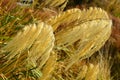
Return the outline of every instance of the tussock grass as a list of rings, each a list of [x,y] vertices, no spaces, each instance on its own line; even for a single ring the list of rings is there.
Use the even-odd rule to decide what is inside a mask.
[[[4,80],[8,79],[11,80],[67,80],[83,80],[81,79],[90,80],[108,80],[109,77],[110,79],[109,72],[106,72],[110,70],[105,64],[107,64],[107,60],[106,62],[101,57],[102,62],[96,59],[93,61],[89,62],[88,58],[90,57],[103,46],[110,36],[111,32],[111,30],[112,22],[108,16],[107,12],[100,8],[92,8],[81,10],[76,8],[70,9],[66,11],[63,11],[68,1],[69,0],[47,0],[37,3],[37,1],[36,1],[32,4],[28,6],[18,5],[16,0],[12,0],[10,1],[6,0],[4,3],[3,0],[0,3],[1,3],[0,8],[2,8],[0,14],[1,15],[0,20],[1,21],[0,26],[0,40],[2,44],[0,44],[1,45],[0,52],[0,78]],[[105,73],[105,76],[103,76],[103,73]],[[8,41],[9,37],[11,39]],[[59,7],[59,10],[55,10],[58,9]],[[108,78],[104,77],[107,76]],[[39,4],[39,6],[36,5]]]

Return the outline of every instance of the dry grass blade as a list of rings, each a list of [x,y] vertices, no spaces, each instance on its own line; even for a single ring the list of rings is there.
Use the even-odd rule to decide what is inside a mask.
[[[43,68],[42,72],[43,74],[41,78],[39,79],[42,80],[49,80],[50,76],[51,78],[51,73],[54,69],[56,61],[56,57],[57,57],[55,53],[53,51],[52,53],[46,64]]]
[[[110,57],[112,56],[106,56],[100,55],[99,58],[100,56],[99,66],[100,64],[99,68],[100,68],[98,75],[98,79],[101,80],[114,80],[113,77],[112,75],[111,77],[111,63],[110,65],[111,61],[110,63],[111,59]],[[107,50],[103,52],[101,50],[100,54],[104,53],[102,54],[106,54],[106,52]],[[109,55],[108,52],[107,55]]]
[[[88,66],[87,65],[83,65],[82,69],[78,75],[76,79],[77,80],[81,80],[85,78],[88,68]]]
[[[49,57],[51,51],[54,45],[54,37],[52,27],[43,23],[44,22],[39,22],[36,24],[34,24],[26,26],[25,27],[23,30],[24,31],[19,32],[17,36],[12,40],[4,47],[1,49],[5,52],[0,53],[1,55],[4,54],[3,58],[0,60],[5,60],[1,66],[0,64],[0,73],[2,73],[8,76],[9,76],[13,75],[11,73],[17,72],[18,70],[18,72],[23,70],[23,71],[25,70],[26,71],[30,69],[34,69],[35,67],[34,73],[35,74],[37,74],[38,71],[35,71],[36,70],[40,69],[39,67],[41,66],[42,67],[46,62]]]
[[[44,0],[40,1],[41,5],[40,3],[40,7],[43,7],[41,8],[45,7],[54,8],[58,8],[59,6],[59,9],[63,10],[65,8],[68,1],[69,0],[45,0],[43,1]]]
[[[3,80],[8,80],[5,75],[4,77],[4,74],[0,74],[0,79]]]
[[[86,75],[85,80],[97,80],[97,76],[99,72],[99,64],[96,65],[90,64],[88,68],[88,70]]]

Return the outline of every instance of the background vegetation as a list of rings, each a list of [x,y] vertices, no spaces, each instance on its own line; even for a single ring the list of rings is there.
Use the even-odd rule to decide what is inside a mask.
[[[49,3],[50,0],[49,1],[45,0],[37,0],[32,4],[28,3],[22,4],[21,5],[19,0],[1,0],[0,3],[0,54],[0,72],[0,79],[7,80],[58,80],[119,80],[120,78],[120,68],[119,70],[120,64],[120,14],[120,1],[118,0],[69,0],[65,0],[58,2],[56,0],[56,4],[52,4],[52,2]],[[99,7],[105,10],[109,15],[110,19],[112,19],[113,24],[112,29],[112,33],[109,39],[101,49],[96,52],[91,56],[82,60],[79,60],[72,66],[67,70],[65,70],[67,62],[68,63],[69,63],[68,58],[72,55],[75,50],[77,45],[75,46],[64,47],[55,47],[54,51],[52,51],[50,57],[40,69],[40,72],[38,69],[32,70],[28,70],[16,68],[17,70],[10,72],[9,70],[15,65],[5,67],[1,66],[7,61],[3,58],[7,55],[2,53],[4,53],[2,49],[7,45],[10,40],[11,42],[16,35],[16,33],[17,33],[22,30],[25,26],[30,24],[37,23],[40,21],[51,24],[53,27],[52,21],[49,21],[52,17],[57,15],[70,9],[77,8],[81,9],[82,10],[87,9],[90,7]],[[54,34],[58,35],[57,34],[61,29],[56,30],[58,31],[54,31]],[[58,26],[62,26],[64,29],[65,24],[61,24]],[[22,58],[24,57],[20,58],[20,61],[25,60]],[[47,33],[51,33],[47,30],[47,28],[43,29],[49,32]],[[20,63],[19,65],[25,65]],[[78,43],[76,42],[76,44],[80,44]],[[58,44],[59,42],[55,43]],[[51,39],[55,40],[52,38],[51,38]]]

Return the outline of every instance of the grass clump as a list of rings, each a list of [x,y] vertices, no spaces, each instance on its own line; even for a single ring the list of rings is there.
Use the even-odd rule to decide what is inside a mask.
[[[1,0],[3,1],[0,1],[1,5],[0,6],[1,10],[0,25],[0,43],[1,41],[0,48],[0,75],[1,79],[16,80],[110,80],[110,70],[109,65],[107,60],[100,57],[99,55],[97,60],[93,57],[90,57],[101,48],[109,38],[111,34],[111,30],[112,22],[108,15],[106,11],[100,8],[94,7],[95,8],[91,7],[89,9],[85,9],[81,10],[77,8],[69,9],[70,10],[65,10],[66,5],[68,2],[68,0],[45,0],[40,2],[36,0],[36,1],[28,5],[28,3],[24,4],[19,2],[19,1],[14,0],[8,1],[10,0],[4,0],[6,1]],[[87,59],[90,58],[94,60]]]

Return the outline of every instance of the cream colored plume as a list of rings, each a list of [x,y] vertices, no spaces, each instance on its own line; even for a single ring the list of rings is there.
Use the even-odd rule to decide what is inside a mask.
[[[56,35],[55,33],[56,39],[57,46],[58,45],[68,45],[78,40],[86,37],[87,35],[88,37],[88,33],[90,34],[92,32],[94,33],[95,32],[91,31],[90,30],[92,29],[93,30],[97,28],[97,29],[101,28],[105,28],[103,27],[110,22],[110,26],[111,24],[111,22],[106,12],[100,8],[91,8],[87,10],[83,10],[83,11],[79,9],[75,9],[77,8],[73,9],[72,9],[59,14],[59,15],[54,17],[47,21],[48,23],[48,24],[52,25],[52,26],[55,32],[56,29]],[[96,27],[93,25],[97,25],[95,26],[99,25],[101,27]],[[101,25],[99,24],[104,23]],[[89,32],[88,31],[89,29],[89,31],[91,32]],[[99,23],[100,22],[102,23]]]
[[[54,29],[56,41],[55,40],[56,46],[65,46],[74,45],[72,44],[77,43],[73,46],[77,46],[76,52],[75,50],[73,57],[72,55],[69,61],[69,65],[68,63],[67,69],[77,61],[80,59],[82,59],[86,58],[90,56],[96,51],[100,49],[108,39],[111,33],[111,30],[112,22],[109,18],[106,12],[100,8],[92,8],[92,7],[88,9],[81,10],[74,8],[76,9],[71,9],[60,14],[54,17],[49,20],[48,19],[48,24],[52,25],[53,29]]]
[[[68,66],[66,67],[68,68],[80,59],[81,59],[81,60],[89,57],[95,52],[99,50],[105,43],[109,38],[111,33],[111,29],[112,21],[110,20],[103,21],[101,20],[96,20],[98,21],[91,21],[91,23],[90,22],[83,24],[83,27],[86,27],[86,29],[83,33],[82,36],[84,37],[80,37],[80,40],[77,44],[78,47],[76,52],[73,53],[76,53],[72,56],[71,57],[69,61],[70,62]],[[89,25],[90,28],[87,29],[87,25]],[[94,22],[94,24],[92,24],[92,22]]]
[[[5,52],[4,53],[0,53],[1,54],[5,54],[5,57],[3,59],[7,60],[0,66],[0,73],[4,73],[9,75],[9,73],[10,73],[14,70],[20,69],[19,70],[22,68],[27,68],[28,70],[34,68],[36,68],[40,70],[43,65],[45,64],[48,59],[50,55],[50,51],[51,52],[54,45],[54,39],[55,41],[54,37],[52,27],[42,22],[38,22],[38,23],[25,26],[25,28],[17,34],[17,36],[12,39],[14,40],[12,40],[4,47],[1,49]]]

